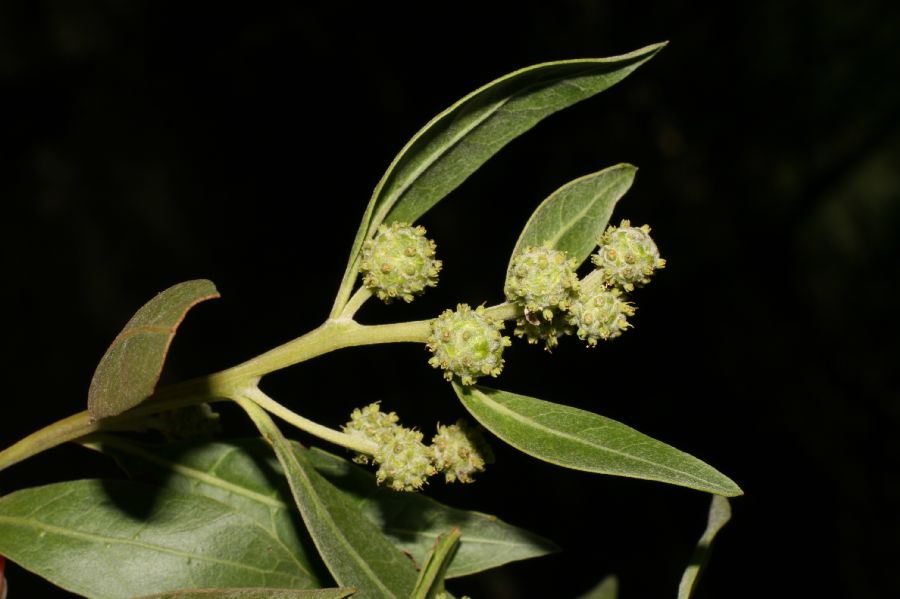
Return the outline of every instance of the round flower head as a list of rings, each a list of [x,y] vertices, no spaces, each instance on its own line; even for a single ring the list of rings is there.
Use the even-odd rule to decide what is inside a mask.
[[[577,335],[580,339],[586,340],[589,346],[595,346],[598,339],[607,340],[621,335],[623,331],[631,326],[627,321],[627,317],[634,314],[634,309],[631,305],[620,298],[621,292],[617,288],[609,289],[601,288],[589,296],[575,301],[570,309],[571,316],[568,322],[577,327]]]
[[[436,470],[433,465],[431,449],[422,443],[423,436],[421,432],[405,428],[397,425],[392,434],[383,439],[373,457],[379,468],[375,476],[379,484],[386,483],[396,491],[413,491],[422,488],[427,478],[435,474]]]
[[[432,460],[432,450],[422,443],[422,433],[404,427],[398,424],[398,417],[394,412],[386,413],[380,411],[379,403],[375,402],[363,408],[354,409],[351,415],[351,420],[342,428],[346,434],[364,438],[376,444],[377,448],[370,459],[380,466],[375,476],[378,482],[387,484],[392,488],[399,491],[410,491],[420,489],[424,484],[427,477],[436,473]],[[369,462],[369,457],[360,453],[353,461],[364,464]]]
[[[635,285],[646,284],[654,271],[665,266],[665,260],[660,257],[657,246],[649,234],[650,228],[647,224],[640,227],[631,227],[629,220],[622,220],[620,227],[610,226],[600,238],[598,252],[592,256],[592,261],[603,273],[604,281],[611,285],[621,287],[628,291],[633,290]]]
[[[363,247],[360,269],[363,277],[363,284],[370,289],[382,300],[388,303],[399,297],[410,302],[427,287],[436,286],[438,274],[441,268],[441,261],[434,258],[435,254],[435,243],[425,237],[425,229],[420,226],[414,227],[404,223],[395,222],[388,226],[382,224],[374,238],[366,241]]]
[[[434,368],[443,368],[445,379],[450,380],[456,375],[464,386],[473,384],[476,378],[485,375],[497,376],[501,372],[503,364],[502,354],[505,347],[510,345],[510,339],[500,334],[504,323],[485,316],[483,306],[473,310],[466,304],[459,304],[456,311],[446,310],[432,322],[430,335],[427,342],[427,347],[433,354],[429,362]]]
[[[447,426],[437,424],[437,433],[433,438],[431,447],[434,458],[434,463],[438,471],[444,471],[446,482],[451,483],[457,481],[464,483],[473,482],[472,474],[484,471],[485,463],[493,460],[493,455],[479,432],[471,428],[462,420],[458,420],[456,424]]]
[[[554,249],[545,244],[544,246],[528,246],[513,259],[505,287],[505,293],[508,300],[524,307],[526,311],[539,313],[547,320],[553,320],[553,308],[566,309],[578,288],[578,278],[574,271],[577,267],[576,261],[567,258],[566,252]]]

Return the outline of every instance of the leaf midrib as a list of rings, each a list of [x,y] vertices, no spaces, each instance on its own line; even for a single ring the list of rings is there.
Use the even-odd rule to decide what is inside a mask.
[[[591,443],[563,431],[551,428],[528,418],[492,400],[481,391],[473,390],[484,401],[494,407],[496,411],[510,416],[514,419],[525,424],[554,435],[563,437],[578,444],[610,453],[625,458],[631,459],[650,466],[664,469],[670,472],[676,473],[709,486],[713,486],[722,490],[727,490],[719,484],[699,477],[690,473],[682,471],[666,465],[655,462],[618,450]]]

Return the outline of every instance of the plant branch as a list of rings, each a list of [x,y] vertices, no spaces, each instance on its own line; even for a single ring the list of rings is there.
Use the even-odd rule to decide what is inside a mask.
[[[295,413],[271,398],[256,386],[243,390],[242,396],[252,401],[261,408],[285,421],[299,429],[329,442],[360,453],[373,454],[377,448],[374,442],[344,433],[324,426]]]

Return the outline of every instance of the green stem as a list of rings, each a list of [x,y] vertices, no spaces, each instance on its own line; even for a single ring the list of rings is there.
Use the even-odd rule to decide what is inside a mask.
[[[268,396],[257,387],[251,387],[242,392],[243,397],[250,400],[268,412],[278,417],[299,429],[332,443],[360,453],[373,454],[377,448],[374,442],[346,434],[319,424],[293,412]]]
[[[373,295],[370,289],[366,287],[360,287],[349,300],[344,307],[338,319],[352,319],[361,306]]]

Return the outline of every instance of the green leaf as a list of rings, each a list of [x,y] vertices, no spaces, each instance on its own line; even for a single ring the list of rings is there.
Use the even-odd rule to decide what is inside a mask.
[[[568,183],[548,196],[533,213],[523,230],[513,250],[508,271],[515,257],[528,246],[539,246],[547,242],[553,248],[564,251],[580,265],[591,253],[597,245],[599,237],[605,230],[617,201],[626,193],[632,184],[637,168],[628,164],[621,164],[585,176]]]
[[[504,441],[523,452],[539,459],[561,466],[578,470],[658,481],[727,496],[741,495],[742,491],[734,482],[710,466],[690,455],[645,435],[621,423],[586,411],[525,396],[479,386],[462,387],[454,382],[454,388],[466,409],[487,429]]]
[[[616,599],[618,592],[618,578],[614,575],[609,575],[600,582],[600,583],[585,594],[580,596],[578,599]]]
[[[429,553],[422,567],[414,590],[411,599],[436,599],[443,596],[444,591],[444,582],[449,565],[452,561],[458,548],[460,539],[460,530],[456,528],[447,533],[439,536],[433,548]]]
[[[554,544],[539,536],[506,523],[494,516],[472,511],[459,510],[442,504],[421,493],[398,493],[377,484],[372,474],[344,459],[314,448],[304,454],[321,474],[351,497],[366,516],[373,521],[405,552],[411,555],[421,564],[441,533],[454,528],[461,529],[462,539],[456,554],[448,569],[447,578],[459,577],[495,568],[510,562],[542,556],[559,550]]]
[[[111,344],[95,370],[88,393],[88,411],[93,419],[101,419],[119,414],[139,404],[153,394],[164,364],[169,347],[177,329],[190,308],[203,301],[219,297],[218,292],[212,282],[207,280],[192,280],[175,285],[160,293],[138,310]]]
[[[301,451],[297,453],[265,411],[250,400],[241,398],[236,400],[256,424],[264,438],[271,444],[284,470],[297,506],[322,559],[339,585],[358,589],[359,597],[366,598],[370,597],[406,599],[416,583],[416,572],[411,560],[404,555],[363,515],[351,500],[318,474]]]
[[[129,481],[79,480],[17,491],[0,499],[0,552],[23,567],[70,591],[91,597],[109,599],[132,597],[197,586],[204,588],[251,586],[301,588],[311,585],[302,565],[265,530],[232,508],[207,498]]]
[[[414,222],[466,179],[509,142],[530,129],[547,116],[603,91],[620,81],[658,52],[665,43],[648,46],[624,55],[606,58],[566,60],[533,65],[506,75],[487,84],[466,96],[435,117],[414,135],[395,158],[378,184],[368,205],[351,251],[351,257],[341,285],[341,294],[348,294],[356,275],[359,252],[365,239],[372,236],[381,222]],[[340,311],[346,301],[340,295],[335,307]]]
[[[696,547],[690,563],[686,569],[679,584],[678,599],[689,599],[699,579],[700,575],[708,560],[714,538],[731,518],[731,509],[728,500],[719,496],[713,496],[710,505],[707,526]]]
[[[354,594],[355,589],[320,589],[302,590],[267,588],[236,588],[234,589],[194,589],[175,591],[146,596],[138,599],[344,599]]]
[[[146,482],[164,485],[170,489],[204,496],[228,505],[254,521],[274,538],[303,566],[308,577],[319,585],[328,581],[319,579],[314,573],[320,562],[305,533],[301,523],[294,521],[289,490],[285,488],[283,471],[267,445],[260,438],[240,444],[190,441],[162,444],[141,443],[112,435],[95,435],[84,445],[112,456],[130,476]]]

